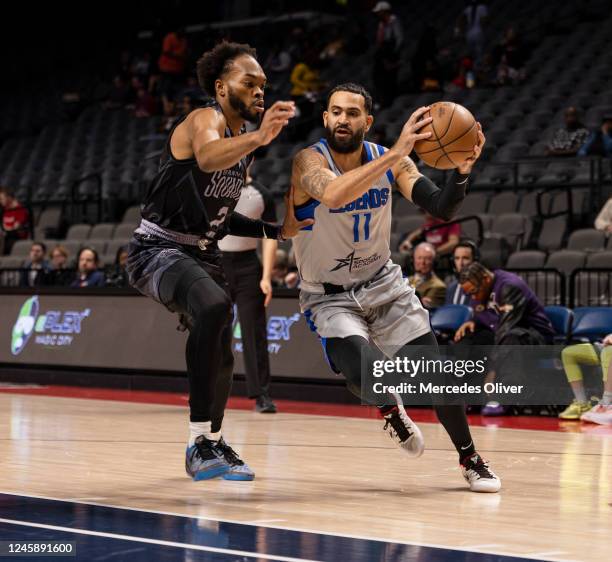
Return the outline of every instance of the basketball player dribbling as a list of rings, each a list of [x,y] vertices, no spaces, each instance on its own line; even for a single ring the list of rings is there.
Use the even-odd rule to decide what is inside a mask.
[[[220,476],[229,480],[253,480],[254,472],[221,437],[221,425],[231,385],[233,362],[231,347],[232,308],[228,285],[223,274],[217,241],[227,234],[259,238],[287,239],[313,221],[296,222],[289,200],[287,215],[282,227],[251,219],[233,212],[243,188],[252,153],[257,147],[269,144],[295,114],[294,102],[277,102],[265,112],[258,131],[245,132],[245,122],[258,123],[264,111],[264,89],[266,77],[256,59],[255,50],[244,44],[221,43],[201,57],[197,65],[198,78],[203,90],[214,99],[209,107],[194,110],[174,124],[161,157],[159,171],[150,184],[141,208],[142,220],[130,243],[127,267],[131,285],[181,315],[181,323],[190,330],[186,346],[186,360],[189,385],[190,433],[185,462],[186,472],[196,481]]]
[[[433,216],[448,220],[457,212],[465,196],[469,174],[486,140],[478,124],[478,141],[471,156],[453,174],[442,189],[420,173],[409,155],[416,141],[428,138],[431,133],[418,133],[422,127],[431,122],[431,118],[422,118],[429,107],[417,109],[405,124],[397,141],[390,149],[365,141],[364,137],[373,122],[371,96],[362,86],[350,83],[338,86],[330,92],[323,116],[326,138],[299,152],[294,159],[291,182],[296,216],[301,219],[314,218],[314,225],[302,230],[293,241],[301,281],[300,306],[310,325],[320,336],[331,366],[346,378],[348,388],[359,396],[362,377],[362,362],[372,371],[373,362],[385,356],[411,357],[409,346],[424,346],[437,350],[437,344],[429,323],[428,313],[421,305],[414,290],[402,276],[401,268],[390,260],[391,198],[393,189],[397,188],[402,195]],[[435,406],[437,415],[457,450],[462,472],[473,492],[497,492],[501,486],[500,480],[476,451],[462,403],[445,403]],[[424,450],[423,438],[419,429],[407,415],[402,404],[379,406],[380,413],[385,420],[384,428],[403,451],[418,457]]]

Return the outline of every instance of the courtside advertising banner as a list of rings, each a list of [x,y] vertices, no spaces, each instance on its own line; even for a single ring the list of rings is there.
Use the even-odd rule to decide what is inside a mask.
[[[56,366],[185,372],[185,346],[188,333],[177,330],[178,316],[167,311],[163,306],[141,296],[121,296],[4,294],[0,298],[0,363],[7,363],[49,366]],[[294,298],[284,299],[273,299],[267,311],[268,345],[272,374],[279,376],[314,378],[334,378],[333,374],[326,364],[318,338],[310,332]],[[232,350],[235,358],[235,373],[244,374],[242,337],[239,319],[234,314]]]

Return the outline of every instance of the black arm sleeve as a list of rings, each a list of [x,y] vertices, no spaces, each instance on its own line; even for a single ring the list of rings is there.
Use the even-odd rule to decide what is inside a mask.
[[[228,223],[228,234],[245,237],[256,238],[266,238],[279,239],[281,227],[277,225],[270,224],[258,219],[252,219],[234,211],[230,217]]]
[[[465,197],[468,183],[468,175],[462,175],[454,170],[445,186],[441,189],[428,178],[424,176],[420,177],[415,183],[412,190],[412,199],[415,204],[435,217],[446,221],[451,220],[459,208]]]

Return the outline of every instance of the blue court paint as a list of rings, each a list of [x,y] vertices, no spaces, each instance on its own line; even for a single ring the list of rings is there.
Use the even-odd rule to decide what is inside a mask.
[[[150,561],[203,560],[214,562],[226,562],[260,560],[314,560],[328,562],[346,561],[351,562],[518,562],[521,558],[427,546],[392,543],[383,541],[220,521],[56,500],[0,493],[0,520],[11,520],[22,524],[13,524],[0,521],[0,540],[71,540],[77,543],[77,560],[97,561],[108,560]],[[54,526],[62,529],[39,528],[33,525]],[[83,533],[96,533],[115,536],[92,535]],[[146,541],[160,541],[156,545]]]

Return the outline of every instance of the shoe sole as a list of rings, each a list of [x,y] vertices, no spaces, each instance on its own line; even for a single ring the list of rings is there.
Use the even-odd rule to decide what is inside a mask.
[[[470,491],[477,493],[494,493],[498,492],[501,488],[501,482],[497,483],[492,483],[492,485],[485,485],[484,487],[477,489],[479,488],[470,487]]]
[[[250,475],[240,474],[227,473],[223,475],[223,479],[231,481],[250,481],[254,480],[255,476],[254,474]]]
[[[193,481],[199,481],[211,479],[216,478],[223,475],[228,472],[229,468],[222,466],[218,466],[220,467],[213,468],[205,471],[201,471],[192,476]]]

